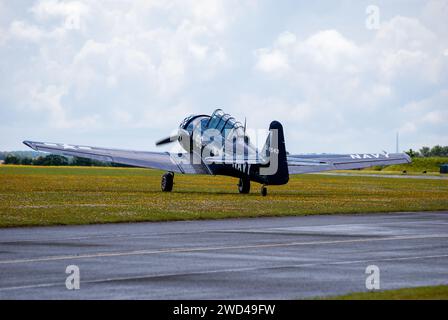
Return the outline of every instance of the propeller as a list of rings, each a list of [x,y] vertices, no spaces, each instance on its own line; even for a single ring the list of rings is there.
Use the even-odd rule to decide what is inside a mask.
[[[162,139],[156,142],[156,146],[158,146],[178,141],[182,144],[182,141],[189,141],[187,140],[191,139],[190,134],[187,130],[179,128],[178,131],[178,133],[168,137]]]
[[[177,133],[176,135],[174,135],[161,139],[156,142],[156,146],[158,146],[174,142],[178,140],[179,136]]]

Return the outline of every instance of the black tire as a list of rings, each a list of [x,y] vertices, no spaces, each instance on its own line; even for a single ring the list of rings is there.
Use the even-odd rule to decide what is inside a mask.
[[[161,190],[164,192],[171,192],[173,188],[173,185],[174,175],[172,172],[168,172],[168,173],[163,174],[161,181]]]
[[[250,179],[246,178],[240,178],[238,185],[238,189],[239,193],[244,194],[246,194],[250,192]]]
[[[266,196],[267,194],[267,188],[264,186],[262,186],[261,190],[261,194],[262,196]]]

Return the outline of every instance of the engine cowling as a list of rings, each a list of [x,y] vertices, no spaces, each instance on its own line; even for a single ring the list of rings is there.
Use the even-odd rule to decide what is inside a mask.
[[[179,127],[178,134],[178,141],[184,150],[191,153],[193,145],[192,144],[192,138],[191,134],[187,130],[180,128]]]

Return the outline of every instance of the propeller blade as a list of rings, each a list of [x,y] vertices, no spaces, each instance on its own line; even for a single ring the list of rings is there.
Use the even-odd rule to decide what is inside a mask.
[[[175,141],[178,139],[178,135],[172,135],[174,136],[170,136],[162,139],[156,142],[156,146],[158,146],[174,142]]]

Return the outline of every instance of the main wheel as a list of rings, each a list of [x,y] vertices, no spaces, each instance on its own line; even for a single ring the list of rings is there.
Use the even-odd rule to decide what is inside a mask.
[[[262,196],[266,196],[267,194],[267,188],[264,186],[262,186],[261,189],[261,194]]]
[[[240,178],[238,185],[238,189],[239,193],[244,194],[246,194],[250,192],[250,179],[246,178]]]
[[[174,175],[172,172],[168,172],[164,174],[163,175],[161,181],[161,190],[164,192],[168,192],[172,191],[173,185]]]

